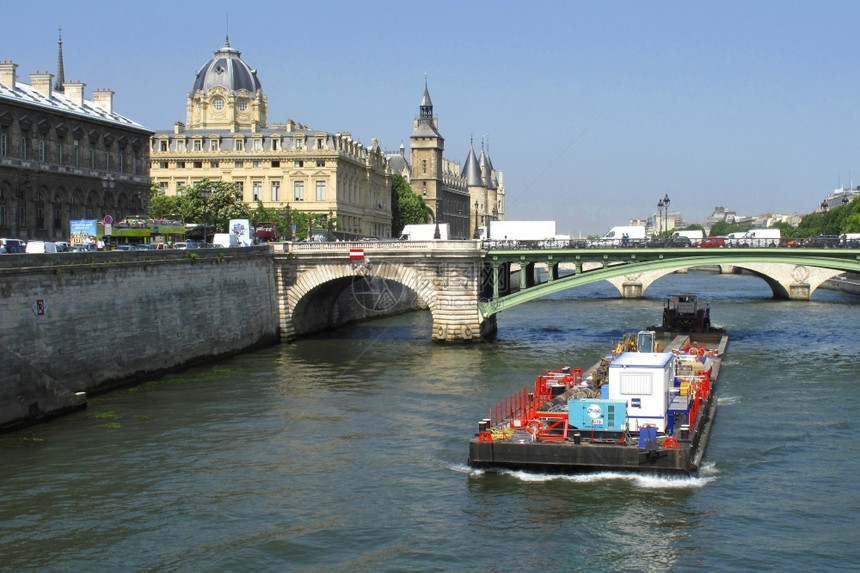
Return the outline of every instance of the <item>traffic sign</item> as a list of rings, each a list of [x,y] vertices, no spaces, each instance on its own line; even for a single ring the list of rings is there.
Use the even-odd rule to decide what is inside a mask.
[[[111,215],[105,215],[104,219],[103,220],[104,224],[108,225],[112,224],[112,222],[113,220]]]
[[[351,260],[364,260],[364,253],[363,249],[355,248],[351,248],[349,252],[349,256]]]

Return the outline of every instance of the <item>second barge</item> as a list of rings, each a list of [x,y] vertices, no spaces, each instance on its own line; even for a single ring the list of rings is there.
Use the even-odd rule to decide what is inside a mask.
[[[685,294],[674,297],[667,302],[661,326],[630,335],[602,360],[587,370],[565,367],[547,371],[537,376],[533,388],[526,388],[491,409],[489,417],[480,421],[477,433],[469,444],[469,465],[478,468],[500,468],[560,473],[611,471],[693,474],[700,468],[716,409],[715,386],[728,340],[724,331],[710,327],[709,309],[700,307],[696,295]]]

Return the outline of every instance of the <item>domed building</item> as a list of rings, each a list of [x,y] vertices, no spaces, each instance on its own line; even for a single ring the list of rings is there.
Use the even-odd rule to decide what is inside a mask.
[[[158,130],[151,139],[151,180],[170,195],[181,194],[183,187],[191,186],[205,179],[232,182],[242,191],[244,201],[253,207],[258,204],[288,214],[295,211],[325,215],[341,238],[368,236],[389,237],[391,232],[390,177],[385,157],[375,138],[369,147],[353,139],[349,132],[330,132],[314,129],[292,120],[267,125],[268,104],[257,71],[243,60],[239,51],[230,46],[229,39],[196,73],[186,100],[186,123],[177,122],[172,130]]]
[[[231,47],[227,38],[224,47],[215,52],[214,56],[198,70],[192,89],[187,98],[187,128],[192,129],[209,128],[235,131],[243,129],[254,131],[266,127],[267,102],[255,70],[242,60],[240,52]]]

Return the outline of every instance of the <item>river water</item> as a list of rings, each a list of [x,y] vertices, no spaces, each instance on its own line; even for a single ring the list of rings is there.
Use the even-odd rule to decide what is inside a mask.
[[[764,282],[754,277],[693,272],[661,278],[642,300],[622,301],[607,283],[584,287],[516,307],[499,316],[499,339],[493,344],[442,346],[430,342],[430,314],[415,313],[345,328],[331,334],[251,353],[93,398],[85,411],[0,437],[0,571],[762,571],[856,570],[860,565],[860,452],[858,326],[860,298],[820,289],[810,302],[774,302]],[[474,471],[467,467],[468,441],[491,405],[532,382],[539,371],[562,364],[588,367],[626,332],[658,322],[664,297],[679,292],[697,292],[711,304],[713,322],[726,327],[732,336],[718,385],[719,409],[701,475],[689,478],[663,478],[608,474],[569,477]]]

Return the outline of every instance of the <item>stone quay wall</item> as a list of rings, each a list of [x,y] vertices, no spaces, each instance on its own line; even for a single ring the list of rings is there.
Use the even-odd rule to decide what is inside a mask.
[[[241,249],[211,249],[195,251],[63,253],[36,255],[7,255],[0,258],[0,429],[24,425],[86,404],[86,393],[97,393],[211,359],[278,342],[278,305],[271,257],[266,246]]]

